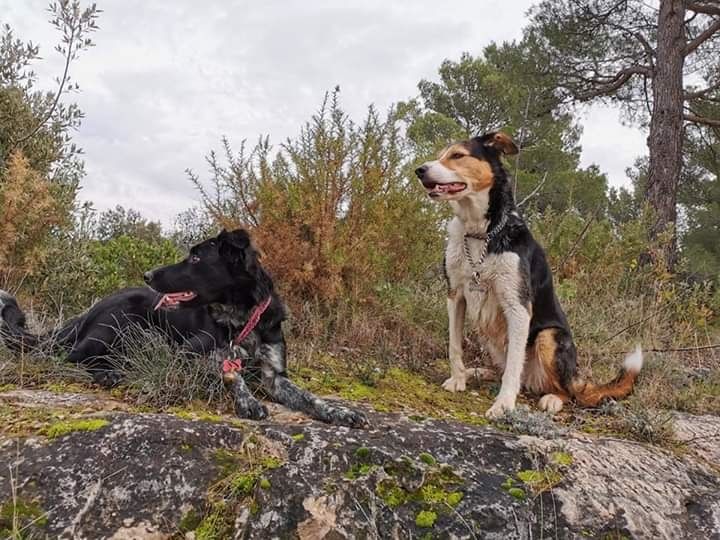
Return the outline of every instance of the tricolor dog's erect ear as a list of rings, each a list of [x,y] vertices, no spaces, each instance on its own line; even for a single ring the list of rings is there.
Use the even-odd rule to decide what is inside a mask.
[[[502,132],[490,132],[478,138],[484,147],[495,149],[497,151],[506,155],[514,155],[519,153],[519,150],[517,146],[510,136]]]

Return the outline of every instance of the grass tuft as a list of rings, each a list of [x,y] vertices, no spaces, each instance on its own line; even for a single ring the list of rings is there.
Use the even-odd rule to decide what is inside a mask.
[[[174,406],[181,406],[194,401],[199,401],[209,404],[219,405],[223,403],[225,396],[223,385],[216,362],[211,358],[186,352],[181,345],[169,342],[161,333],[131,325],[123,334],[117,351],[111,360],[117,371],[122,374],[122,387],[126,397],[138,404],[163,409]]]

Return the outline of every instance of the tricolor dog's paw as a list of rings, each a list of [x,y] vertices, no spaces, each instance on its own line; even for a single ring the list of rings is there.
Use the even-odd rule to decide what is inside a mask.
[[[452,376],[443,382],[442,387],[446,390],[452,392],[460,392],[465,391],[466,387],[466,377],[464,374],[458,377]]]
[[[541,410],[546,411],[551,414],[555,414],[559,412],[563,407],[564,402],[559,396],[552,394],[546,394],[539,399],[538,405]]]
[[[492,406],[488,410],[485,414],[486,417],[492,419],[496,419],[503,416],[505,413],[513,411],[515,407],[515,398],[508,396],[498,396]]]

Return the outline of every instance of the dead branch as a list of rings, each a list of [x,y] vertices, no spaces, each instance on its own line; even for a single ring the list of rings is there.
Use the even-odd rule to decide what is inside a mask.
[[[540,190],[545,183],[547,179],[548,173],[546,172],[541,180],[538,184],[521,202],[517,203],[518,208],[523,205]]]

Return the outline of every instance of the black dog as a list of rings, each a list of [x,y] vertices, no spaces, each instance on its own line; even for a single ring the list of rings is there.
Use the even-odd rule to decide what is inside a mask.
[[[179,263],[159,268],[145,274],[145,281],[152,288],[131,288],[122,290],[100,301],[83,314],[69,321],[59,331],[37,337],[25,330],[25,317],[12,296],[0,290],[0,335],[12,349],[33,348],[50,341],[67,351],[67,360],[85,366],[99,383],[112,384],[116,382],[110,357],[115,347],[119,346],[122,334],[131,325],[162,331],[170,339],[195,353],[222,358],[224,378],[232,385],[236,414],[244,418],[261,419],[267,416],[267,410],[251,393],[239,371],[241,358],[246,362],[242,373],[257,373],[266,393],[277,402],[325,422],[358,427],[366,425],[367,419],[363,413],[331,404],[298,387],[287,378],[285,341],[281,325],[286,316],[285,309],[274,288],[271,278],[262,267],[247,232],[241,229],[230,232],[226,231],[191,248],[189,256]]]

